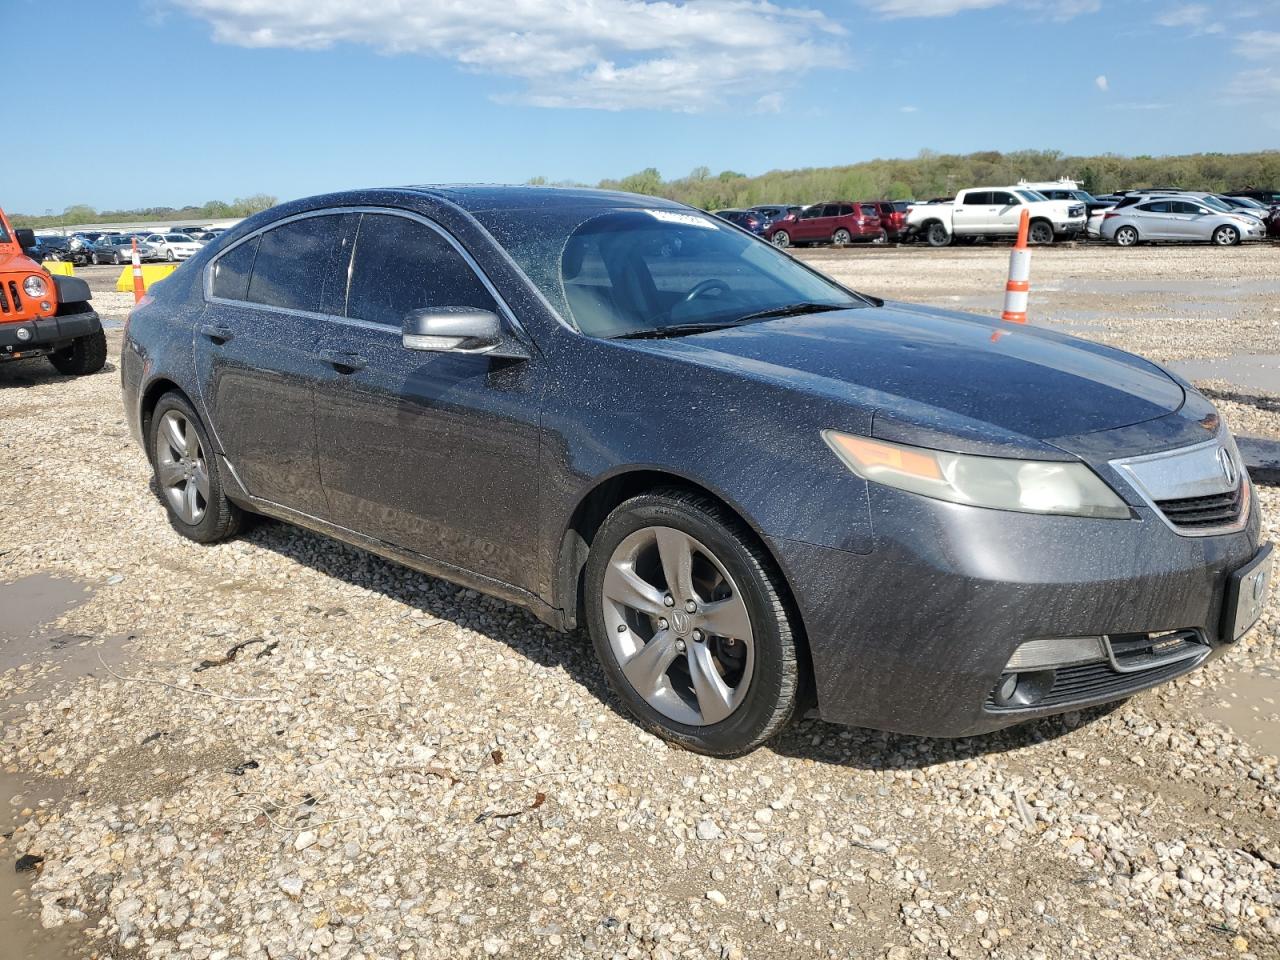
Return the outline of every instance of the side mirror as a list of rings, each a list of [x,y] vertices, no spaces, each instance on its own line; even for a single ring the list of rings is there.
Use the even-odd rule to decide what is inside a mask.
[[[14,231],[15,238],[22,249],[27,250],[36,246],[36,240],[34,230],[27,228],[16,228]]]
[[[508,332],[499,316],[491,310],[461,306],[446,306],[414,310],[405,316],[402,327],[402,344],[406,349],[431,352],[478,354],[515,359],[528,359],[530,355],[525,346]]]

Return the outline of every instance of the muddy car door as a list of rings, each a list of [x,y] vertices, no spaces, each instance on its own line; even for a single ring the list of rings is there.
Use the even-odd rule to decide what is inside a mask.
[[[468,353],[406,349],[402,341],[402,322],[411,311],[442,307],[467,307],[496,312],[509,324],[512,319],[462,248],[438,227],[419,217],[389,212],[365,212],[360,222],[354,246],[345,320],[328,322],[323,347],[328,366],[316,392],[316,424],[321,475],[334,523],[432,559],[520,587],[532,587],[532,564],[527,563],[536,543],[537,465],[541,392],[538,362]]]
[[[291,220],[231,247],[211,264],[206,277],[207,307],[195,332],[194,352],[202,397],[210,412],[214,434],[237,477],[251,495],[309,515],[322,516],[327,511],[316,459],[313,413],[313,384],[325,369],[317,353],[325,312],[341,312],[345,296],[346,268],[337,266],[349,245],[357,214],[324,213]]]

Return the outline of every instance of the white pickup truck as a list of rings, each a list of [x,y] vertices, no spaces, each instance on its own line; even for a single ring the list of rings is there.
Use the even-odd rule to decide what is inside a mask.
[[[936,202],[913,205],[907,212],[905,231],[909,237],[922,239],[932,246],[939,247],[949,245],[954,238],[1011,237],[1016,235],[1023,208],[1030,211],[1029,243],[1050,244],[1057,238],[1069,239],[1083,233],[1086,223],[1086,208],[1082,202],[1050,200],[1033,189],[1021,186],[972,188],[960,191],[953,202]]]

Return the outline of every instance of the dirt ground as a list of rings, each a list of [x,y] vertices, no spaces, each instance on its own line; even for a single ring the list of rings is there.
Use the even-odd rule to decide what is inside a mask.
[[[0,890],[0,957],[295,958],[574,957],[676,958],[1280,958],[1280,680],[1275,599],[1258,627],[1203,671],[1119,705],[956,742],[893,736],[802,719],[766,747],[739,761],[715,761],[667,748],[618,712],[582,634],[557,635],[520,610],[283,524],[262,522],[233,542],[202,548],[173,534],[148,486],[148,465],[124,425],[115,361],[130,296],[110,291],[119,269],[83,269],[110,321],[111,365],[100,375],[72,381],[35,360],[0,367],[0,852],[12,865]],[[1236,249],[1072,247],[1036,250],[1032,269],[1031,320],[1176,365],[1210,393],[1236,432],[1249,435],[1267,536],[1276,540],[1280,430],[1280,245]],[[999,313],[1008,248],[803,250],[799,255],[857,289],[886,297]]]

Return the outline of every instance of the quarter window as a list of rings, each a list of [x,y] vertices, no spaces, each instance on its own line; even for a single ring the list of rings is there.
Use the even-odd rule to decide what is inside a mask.
[[[245,300],[255,257],[257,253],[260,237],[253,238],[233,248],[216,261],[213,268],[212,295],[217,298],[233,300]]]
[[[400,328],[406,314],[417,309],[446,306],[463,306],[497,311],[494,299],[468,262],[440,233],[420,222],[403,217],[383,214],[364,214],[356,238],[347,308],[347,317]]]
[[[331,214],[305,218],[289,222],[266,232],[261,237],[247,292],[248,301],[267,306],[307,312],[341,314],[346,277],[346,258],[339,255],[341,251],[349,249],[344,242],[345,226],[354,220],[354,215]]]

